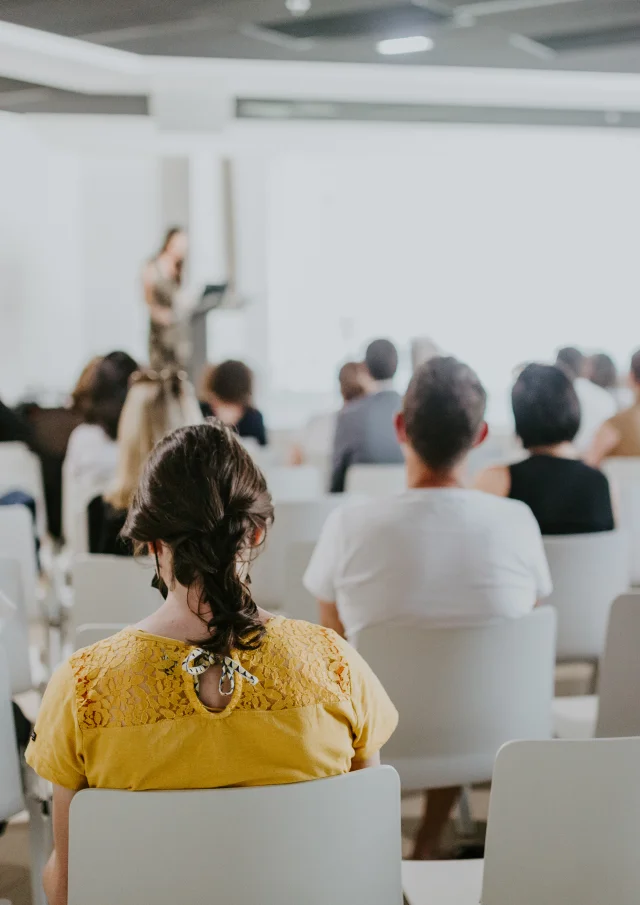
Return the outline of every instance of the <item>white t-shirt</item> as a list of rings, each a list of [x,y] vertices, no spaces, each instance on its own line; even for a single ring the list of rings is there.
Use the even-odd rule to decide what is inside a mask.
[[[305,587],[318,599],[335,602],[349,638],[368,625],[386,622],[419,622],[427,620],[441,625],[474,624],[502,617],[517,617],[530,611],[537,601],[551,594],[552,585],[539,527],[530,509],[522,502],[497,497],[475,490],[444,488],[407,491],[395,497],[349,503],[332,513],[324,527],[304,578]]]
[[[114,478],[118,460],[118,447],[116,441],[112,440],[99,425],[91,424],[81,424],[70,434],[64,465],[65,475],[75,482],[82,482],[86,485],[106,485]]]
[[[576,447],[581,454],[588,451],[599,429],[605,421],[612,417],[617,412],[618,408],[616,401],[608,391],[596,385],[586,378],[579,377],[574,380],[574,387],[580,403],[581,413],[581,423],[579,432],[574,441]]]

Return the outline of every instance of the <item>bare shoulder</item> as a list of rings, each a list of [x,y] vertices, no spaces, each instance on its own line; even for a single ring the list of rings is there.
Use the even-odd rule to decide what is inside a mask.
[[[487,467],[476,476],[474,483],[474,488],[497,496],[506,497],[509,495],[511,484],[511,479],[509,467],[505,465]]]

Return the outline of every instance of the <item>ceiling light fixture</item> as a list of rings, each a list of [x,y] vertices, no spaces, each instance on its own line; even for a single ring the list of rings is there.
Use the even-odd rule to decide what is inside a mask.
[[[288,11],[294,16],[303,16],[311,9],[311,0],[285,0],[285,4]]]
[[[434,41],[429,37],[422,35],[415,35],[406,37],[382,40],[377,43],[376,48],[381,55],[400,55],[427,51],[432,49],[434,45]]]

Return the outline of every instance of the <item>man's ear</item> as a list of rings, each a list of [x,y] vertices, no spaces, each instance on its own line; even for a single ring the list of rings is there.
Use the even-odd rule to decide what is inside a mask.
[[[400,444],[404,445],[408,442],[404,412],[400,411],[394,416],[394,425],[397,439]]]
[[[487,438],[489,434],[489,427],[486,421],[483,421],[477,433],[473,443],[473,448],[477,447],[484,443]]]

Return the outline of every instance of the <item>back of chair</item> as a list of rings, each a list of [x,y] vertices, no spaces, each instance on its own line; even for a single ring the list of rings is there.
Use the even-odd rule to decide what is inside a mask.
[[[611,608],[604,655],[601,664],[599,679],[599,700],[596,736],[602,738],[640,736],[640,593],[623,594],[615,600]]]
[[[255,600],[260,606],[282,608],[284,604],[286,583],[287,551],[292,544],[304,543],[309,544],[316,542],[330,513],[344,502],[342,495],[325,495],[313,500],[297,501],[275,501],[275,521],[268,534],[264,549],[253,564],[251,571],[252,592]]]
[[[36,524],[38,536],[43,537],[46,533],[47,523],[44,486],[41,463],[37,456],[24,444],[20,442],[2,442],[0,446],[0,496],[12,490],[20,490],[28,494],[34,499],[36,506]]]
[[[303,578],[315,547],[315,542],[301,542],[288,545],[285,552],[284,571],[285,587],[282,608],[285,616],[292,618],[317,623],[319,614],[316,600],[306,589],[303,584]]]
[[[640,739],[519,742],[508,745],[499,753],[495,766],[487,830],[482,905],[539,905],[551,903],[565,905],[637,905],[640,886],[640,861],[637,854],[637,827],[640,820]]]
[[[615,457],[605,461],[603,468],[613,486],[616,493],[618,504],[618,515],[620,526],[629,536],[629,549],[631,576],[632,584],[640,584],[640,457]]]
[[[317,499],[323,494],[322,477],[319,470],[307,464],[300,466],[268,466],[263,468],[269,490],[275,502],[300,501],[308,501]]]
[[[12,695],[20,694],[33,689],[29,652],[29,626],[23,591],[20,564],[18,560],[0,557],[0,590],[16,608],[14,615],[7,620],[0,633],[0,645],[4,648],[10,673]]]
[[[126,623],[86,623],[77,627],[75,631],[75,640],[74,649],[77,650],[90,646],[114,635],[126,627]]]
[[[9,669],[3,644],[0,643],[0,821],[4,821],[18,813],[24,808],[22,793],[20,766],[11,699],[11,683]]]
[[[88,623],[120,623],[128,625],[138,622],[154,611],[162,602],[159,592],[151,587],[155,569],[151,564],[129,557],[85,554],[74,559],[72,567],[72,581],[74,592],[74,602],[71,612],[71,624],[72,628]]]
[[[367,496],[388,496],[400,493],[406,489],[406,474],[404,465],[386,465],[364,464],[351,466],[348,470],[346,478],[346,491],[351,494]]]
[[[71,804],[69,850],[69,905],[128,905],[220,902],[237,905],[401,905],[400,792],[397,774],[388,768],[377,768],[317,781],[281,786],[195,791],[139,793],[91,790],[78,793]]]
[[[36,619],[41,615],[37,603],[37,577],[38,571],[36,557],[33,523],[31,515],[26,507],[19,505],[0,506],[0,557],[16,560],[20,566],[21,583],[24,605],[29,619]]]
[[[357,637],[357,647],[381,681],[400,713],[399,727],[384,748],[383,759],[398,769],[404,790],[443,787],[490,780],[497,750],[507,741],[520,738],[549,738],[551,734],[551,709],[554,687],[555,639],[556,618],[552,607],[541,607],[524,617],[478,626],[445,628],[414,625],[395,626],[387,624],[364,629]]]
[[[570,536],[544,537],[544,544],[553,583],[553,592],[546,602],[556,608],[558,615],[558,627],[557,656],[559,660],[596,660],[603,652],[610,607],[614,599],[629,588],[628,539],[622,531]]]

